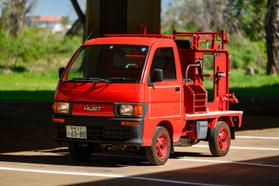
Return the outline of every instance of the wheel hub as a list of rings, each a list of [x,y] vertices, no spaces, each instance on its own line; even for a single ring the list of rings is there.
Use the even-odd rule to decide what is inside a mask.
[[[157,154],[157,155],[159,158],[163,158],[167,155],[168,149],[168,142],[167,137],[163,134],[161,135],[157,138],[156,150]]]
[[[228,129],[222,128],[221,128],[219,133],[218,140],[218,144],[221,151],[226,151],[229,145],[229,134],[227,130]]]

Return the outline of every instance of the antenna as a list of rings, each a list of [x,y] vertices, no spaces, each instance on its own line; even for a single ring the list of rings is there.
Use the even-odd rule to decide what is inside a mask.
[[[93,31],[92,30],[85,41],[88,41],[91,37],[93,35]]]

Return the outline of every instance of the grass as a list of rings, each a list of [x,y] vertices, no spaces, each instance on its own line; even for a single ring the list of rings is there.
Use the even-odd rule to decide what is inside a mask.
[[[239,70],[232,72],[230,83],[230,90],[231,92],[235,92],[238,97],[244,99],[278,99],[279,87],[279,76],[270,76],[261,74],[252,76],[243,75],[244,73],[243,71]]]
[[[19,90],[8,90],[2,91],[1,89],[0,94],[0,102],[7,102],[11,103],[22,102],[32,102],[30,103],[37,102],[48,103],[53,101],[54,91],[54,90],[49,91],[45,90],[43,91],[37,90],[39,91]]]
[[[56,84],[58,80],[58,72],[38,73],[39,72],[35,73],[24,72],[22,73],[12,73],[8,74],[0,73],[0,90],[3,91],[9,91],[13,90],[16,91],[21,90],[35,91],[50,90],[54,90],[56,86]]]
[[[250,87],[259,88],[265,86],[279,85],[279,76],[271,76],[263,74],[260,74],[252,76],[244,75],[244,71],[242,70],[233,70],[231,73],[230,83],[230,87],[233,88],[252,88]]]
[[[54,93],[58,79],[58,73],[54,72],[44,73],[32,73],[24,72],[22,73],[14,73],[8,74],[0,73],[0,101],[11,102],[52,102]]]
[[[15,102],[21,101],[24,102],[52,102],[54,93],[58,80],[58,72],[32,73],[28,72],[16,73],[5,74],[0,72],[0,101]],[[279,87],[279,76],[272,76],[262,75],[248,76],[244,75],[244,71],[238,70],[233,70],[231,74],[230,85],[230,91],[236,94],[238,98],[243,99],[271,99],[275,98],[278,99]]]

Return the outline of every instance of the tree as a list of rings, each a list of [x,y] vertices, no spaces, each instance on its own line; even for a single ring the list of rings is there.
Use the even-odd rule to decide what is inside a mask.
[[[78,1],[76,0],[71,0],[72,5],[78,17],[78,19],[73,23],[71,27],[67,32],[66,34],[69,35],[83,35],[83,41],[85,41],[87,37],[85,31],[85,23],[86,19],[85,15],[82,10]]]
[[[4,1],[3,3],[3,7],[0,20],[0,28],[5,31],[11,35],[16,37],[18,34],[22,32],[24,26],[24,22],[26,14],[31,11],[31,10],[35,3],[35,1],[31,0],[10,0],[8,1]]]
[[[230,30],[238,33],[240,32],[254,41],[256,40],[260,40],[264,39],[265,35],[264,26],[264,21],[267,9],[267,0],[229,0],[227,4],[227,7],[224,14],[225,16],[226,24],[234,30]]]
[[[264,18],[266,14],[267,7],[266,5],[267,0],[206,0],[208,1],[200,0],[172,0],[162,18],[163,22],[162,26],[165,32],[170,32],[174,28],[178,30],[207,31],[215,31],[219,30],[226,29],[232,34],[241,34],[248,37],[252,40],[260,40],[264,39],[265,35],[264,26]]]
[[[269,6],[267,15],[266,28],[266,41],[267,51],[268,61],[267,70],[267,74],[278,74],[279,72],[279,0],[269,0],[268,3]]]

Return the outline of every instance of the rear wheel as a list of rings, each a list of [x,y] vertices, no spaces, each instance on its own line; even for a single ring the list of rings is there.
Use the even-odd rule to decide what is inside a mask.
[[[149,147],[147,147],[145,148],[146,152],[146,157],[149,162],[154,165],[161,165],[165,164],[168,159],[170,155],[171,147],[171,142],[168,130],[165,128],[160,126],[156,128],[154,135],[152,139],[152,145]]]
[[[96,152],[100,150],[101,149],[99,144],[89,144],[85,143],[69,142],[68,145],[68,147],[70,154],[74,160],[79,161],[87,161],[90,157],[92,153],[92,152]]]
[[[218,125],[214,128],[211,128],[209,132],[209,147],[212,155],[215,156],[219,157],[220,156],[225,156],[228,152],[230,147],[231,137],[230,133],[230,129],[227,123],[222,121],[220,121],[216,124]]]

